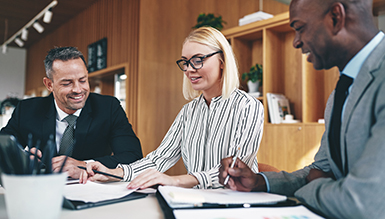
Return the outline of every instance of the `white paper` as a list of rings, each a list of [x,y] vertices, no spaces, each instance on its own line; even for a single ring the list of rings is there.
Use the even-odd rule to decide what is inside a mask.
[[[262,192],[245,192],[233,191],[229,189],[189,189],[177,187],[167,186],[159,186],[159,190],[162,195],[167,202],[174,208],[182,207],[186,207],[186,204],[195,205],[203,203],[220,204],[271,204],[286,200],[288,198],[285,196]]]
[[[247,219],[251,218],[258,219],[300,219],[318,219],[323,218],[315,214],[303,206],[297,206],[293,207],[272,207],[266,208],[262,207],[254,208],[228,208],[206,209],[186,209],[174,210],[174,215],[176,219],[197,219],[195,218],[204,219],[219,219],[217,218],[226,219]]]
[[[140,189],[136,190],[137,193],[150,194],[155,194],[157,190],[153,188],[148,188],[144,189]]]
[[[66,185],[77,184],[79,183],[79,179],[67,179],[66,184]]]
[[[131,190],[127,189],[127,183],[101,183],[88,181],[86,184],[74,184],[66,185],[64,189],[64,198],[75,201],[94,202],[121,198],[134,192],[137,189]]]

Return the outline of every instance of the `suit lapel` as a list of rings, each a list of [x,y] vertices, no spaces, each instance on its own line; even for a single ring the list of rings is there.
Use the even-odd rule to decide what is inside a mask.
[[[42,124],[42,133],[43,139],[41,139],[42,141],[42,145],[45,145],[46,141],[48,140],[50,135],[54,135],[53,136],[55,140],[56,132],[56,111],[55,107],[54,100],[52,93],[47,97],[47,103],[44,107],[43,105],[43,109],[48,109],[43,113],[45,114],[45,118]]]
[[[346,144],[345,137],[346,130],[355,107],[358,103],[363,95],[365,91],[372,81],[373,79],[372,75],[369,72],[366,68],[367,67],[363,67],[360,71],[355,80],[356,83],[353,83],[352,88],[347,100],[341,126],[341,135],[340,142],[341,148],[342,164],[343,172],[348,169],[346,167],[347,162],[346,161],[347,157],[346,152],[347,152],[346,148]]]
[[[363,96],[365,91],[370,85],[374,79],[374,74],[376,70],[381,66],[382,60],[383,52],[385,49],[385,38],[380,43],[371,53],[364,63],[359,72],[353,83],[352,88],[347,100],[346,104],[343,118],[341,126],[341,136],[340,141],[343,170],[347,170],[346,165],[346,161],[347,157],[346,152],[345,136],[346,130],[349,124],[350,119],[354,110],[354,109]]]

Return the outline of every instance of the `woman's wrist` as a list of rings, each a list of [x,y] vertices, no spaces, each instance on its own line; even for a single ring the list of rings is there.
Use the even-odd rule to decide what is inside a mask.
[[[118,176],[122,178],[124,178],[124,173],[123,168],[119,167],[111,170],[113,175]],[[120,181],[116,179],[118,178],[114,178],[113,177],[114,181]]]
[[[172,176],[174,182],[173,185],[178,187],[191,188],[199,184],[199,182],[193,175],[185,174],[187,175]]]

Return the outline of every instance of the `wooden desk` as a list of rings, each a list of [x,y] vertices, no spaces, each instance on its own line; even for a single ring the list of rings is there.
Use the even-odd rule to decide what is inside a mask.
[[[81,210],[74,210],[62,209],[61,215],[60,219],[92,218],[95,219],[104,219],[108,218],[115,219],[125,218],[140,219],[164,219],[163,213],[154,194],[150,194],[145,198],[129,201],[114,204],[98,207]],[[8,218],[5,205],[4,189],[0,186],[0,219]]]

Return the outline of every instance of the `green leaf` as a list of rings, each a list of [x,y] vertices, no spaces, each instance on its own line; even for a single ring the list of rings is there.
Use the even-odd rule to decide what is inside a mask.
[[[250,81],[255,82],[260,81],[260,83],[262,83],[263,75],[263,69],[261,64],[257,64],[251,67],[250,66],[250,71],[242,74],[242,80]]]
[[[205,26],[209,26],[215,28],[219,30],[223,29],[223,24],[226,24],[226,22],[222,20],[222,16],[215,17],[215,15],[211,13],[208,13],[207,15],[204,13],[200,13],[197,19],[197,24],[192,28],[194,29]]]

